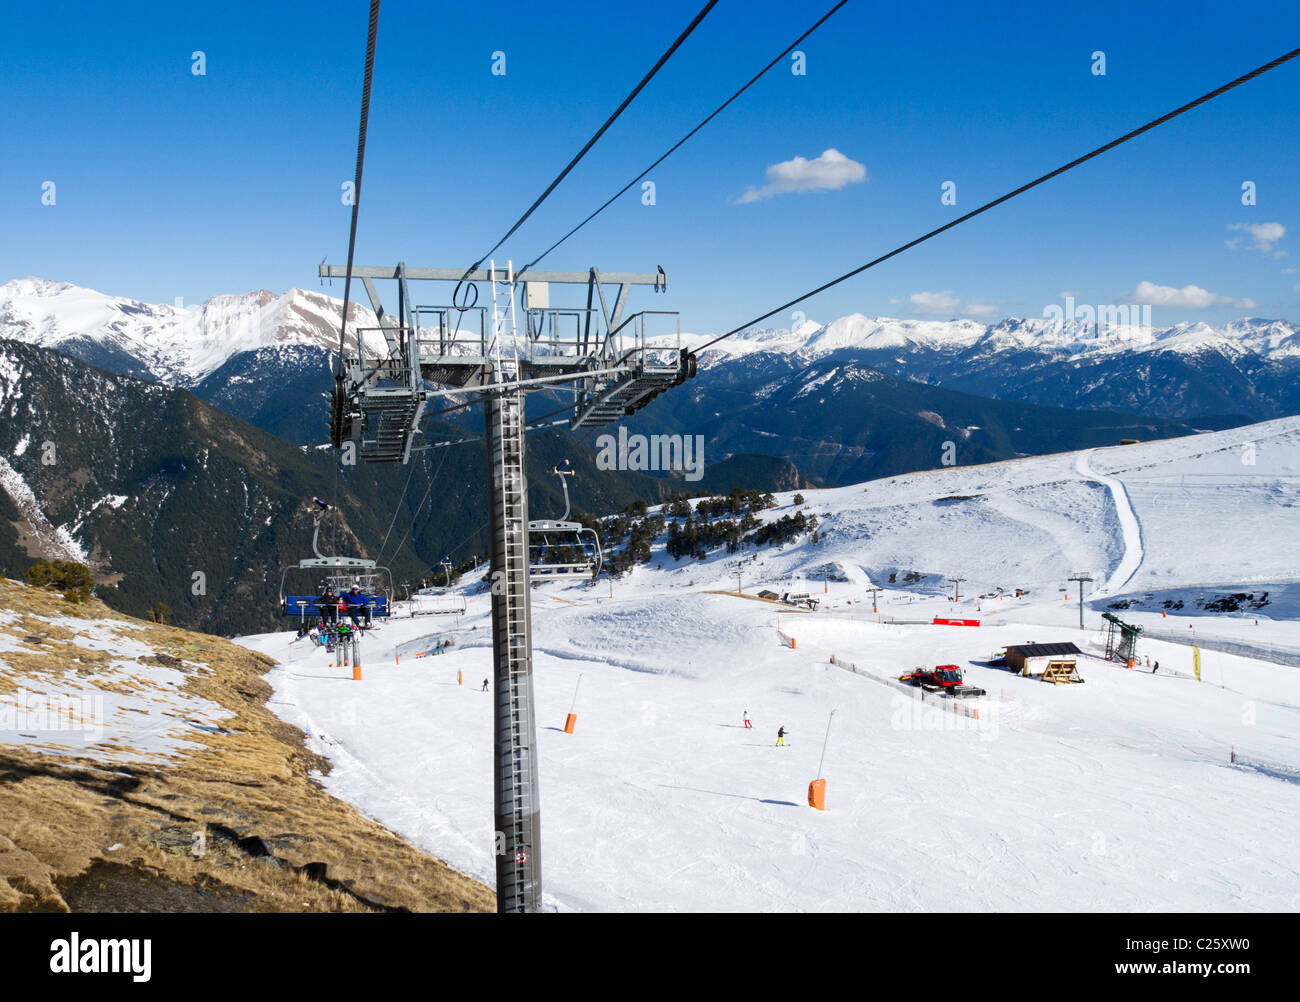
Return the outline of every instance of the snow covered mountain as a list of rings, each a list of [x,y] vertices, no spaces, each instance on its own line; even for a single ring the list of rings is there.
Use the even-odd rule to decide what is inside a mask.
[[[1300,326],[1284,320],[1249,318],[1234,320],[1219,328],[1200,322],[1186,322],[1162,328],[1124,324],[1057,322],[1049,318],[1007,318],[992,326],[968,319],[936,320],[880,317],[852,314],[824,324],[806,320],[790,329],[757,329],[744,331],[715,345],[700,358],[703,365],[721,364],[729,359],[758,352],[781,352],[812,360],[842,349],[894,351],[908,353],[920,350],[949,354],[964,352],[987,355],[1026,350],[1054,356],[1089,357],[1118,354],[1172,351],[1190,355],[1212,350],[1233,358],[1251,354],[1276,362],[1300,359]],[[716,334],[683,334],[683,344],[688,347],[703,345]]]
[[[296,288],[278,295],[264,289],[242,295],[219,295],[193,307],[149,304],[42,278],[24,278],[0,285],[0,336],[55,349],[116,373],[148,378],[173,386],[192,388],[239,354],[289,345],[306,345],[328,350],[337,347],[341,300]],[[371,327],[377,325],[373,313],[359,304],[350,306],[350,326]]]
[[[1251,318],[1234,320],[1221,327],[1189,322],[1164,327],[1010,318],[990,326],[966,319],[945,321],[867,317],[857,313],[823,325],[809,320],[788,330],[754,330],[736,335],[702,352],[701,369],[760,372],[778,359],[785,365],[805,365],[828,358],[851,361],[905,378],[988,397],[1089,410],[1116,410],[1181,420],[1228,415],[1260,420],[1300,413],[1300,327],[1288,321]],[[703,346],[712,335],[682,335],[687,347]]]
[[[1120,410],[1176,419],[1228,413],[1262,420],[1300,412],[1300,326],[1285,320],[1242,318],[1218,327],[1191,321],[1164,327],[1013,317],[989,326],[969,319],[872,318],[854,313],[826,324],[806,320],[788,329],[754,329],[734,336],[704,351],[700,366],[749,372],[774,360],[801,365],[840,355],[902,377],[985,396],[1072,408]],[[298,288],[278,295],[267,290],[214,297],[194,307],[149,304],[43,278],[23,278],[0,285],[0,336],[56,349],[111,371],[194,389],[210,402],[223,395],[248,399],[248,386],[264,373],[267,382],[283,388],[283,365],[316,364],[336,346],[341,300]],[[372,311],[353,303],[349,325],[364,328],[377,325]],[[712,334],[683,334],[682,344],[697,348],[713,338]],[[285,352],[285,348],[315,349],[321,353]],[[1137,319],[1134,308],[1117,319]]]

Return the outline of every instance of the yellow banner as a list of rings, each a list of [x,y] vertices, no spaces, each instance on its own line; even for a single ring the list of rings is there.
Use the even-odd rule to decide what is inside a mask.
[[[1195,677],[1199,682],[1201,679],[1201,670],[1200,651],[1198,647],[1192,645],[1193,659],[1193,665]]]

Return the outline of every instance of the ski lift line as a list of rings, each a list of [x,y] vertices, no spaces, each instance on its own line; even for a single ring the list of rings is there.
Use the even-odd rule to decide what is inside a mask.
[[[471,400],[464,403],[458,404],[422,415],[424,418],[435,417],[444,414],[463,411],[473,406],[476,401]]]
[[[709,341],[694,351],[698,354],[717,343],[829,289],[942,233],[1127,142],[1299,56],[1300,48],[1292,50],[1172,111],[1137,128],[1084,155],[961,216],[891,251],[820,286]]]
[[[338,377],[342,379],[344,346],[354,254],[366,141],[378,23],[380,0],[371,0],[363,83],[363,93],[357,147],[347,261],[345,279],[340,336]],[[360,334],[358,333],[358,353],[360,353]]]
[[[394,553],[400,553],[400,549],[410,535],[415,523],[418,519],[419,515],[428,499],[437,480],[439,474],[450,450],[445,448],[443,452],[437,468],[431,478],[425,494],[411,518],[411,523]]]
[[[565,374],[516,379],[493,386],[475,386],[451,387],[428,391],[428,397],[452,397],[460,395],[473,396],[495,391],[520,389],[534,386],[572,382],[576,378],[571,372]],[[581,376],[586,377],[612,375],[618,375],[626,372],[624,368],[616,366],[597,369],[586,369],[581,372]]]
[[[404,484],[403,489],[395,506],[390,525],[381,544],[379,555],[381,557],[389,539],[402,503],[408,491],[415,470],[418,464],[411,463],[407,479]]]
[[[335,377],[337,393],[344,379],[344,359],[346,326],[349,303],[366,140],[380,4],[380,0],[370,0],[367,43],[363,77],[363,92],[359,126],[350,223],[347,260],[341,318],[338,359]],[[333,473],[333,501],[337,507],[339,490],[339,464],[335,461]],[[332,419],[331,442],[338,448],[342,447]],[[337,527],[333,534],[333,545],[337,548]],[[360,354],[360,333],[357,332],[358,354]]]
[[[532,430],[541,422],[560,414],[574,410],[579,405],[575,402],[563,406],[539,416],[532,418],[525,423],[526,430]],[[567,419],[559,422],[554,422],[546,427],[567,423]]]
[[[469,436],[463,438],[438,442],[416,447],[412,447],[411,452],[428,451],[432,449],[470,442],[482,441],[482,436]]]
[[[466,270],[466,278],[510,238],[583,158],[677,50],[715,6],[718,0],[709,0],[690,23],[612,114],[535,201],[514,224],[488,251]]]
[[[849,1],[840,1],[724,102],[672,146],[663,154],[572,229],[535,258],[518,270],[517,278],[539,263],[562,244],[584,227],[640,181],[701,130],[793,50]]]

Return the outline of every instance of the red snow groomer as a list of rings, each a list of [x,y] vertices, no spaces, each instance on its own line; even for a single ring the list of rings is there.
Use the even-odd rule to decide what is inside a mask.
[[[900,681],[919,686],[927,691],[939,693],[956,698],[966,698],[986,695],[985,689],[964,684],[962,668],[954,664],[937,665],[933,668],[921,667],[899,677]]]

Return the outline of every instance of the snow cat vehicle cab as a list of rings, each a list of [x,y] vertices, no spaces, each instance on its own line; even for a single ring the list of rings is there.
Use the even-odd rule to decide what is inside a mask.
[[[986,694],[985,689],[965,684],[962,669],[956,664],[943,664],[932,668],[922,667],[901,676],[899,680],[910,684],[919,686],[926,691],[938,693],[958,698],[982,696]]]
[[[315,507],[312,547],[315,557],[302,559],[282,571],[279,594],[282,616],[299,618],[299,628],[304,629],[322,615],[317,602],[327,584],[336,596],[343,596],[356,584],[367,598],[366,604],[372,619],[388,617],[393,587],[391,572],[371,559],[343,556],[325,556],[319,552],[319,534],[323,520],[338,509],[318,498],[312,498]],[[291,576],[298,589],[310,589],[309,593],[285,594]]]
[[[559,477],[565,501],[564,515],[558,520],[530,520],[528,524],[530,574],[537,576],[549,576],[565,574],[589,574],[592,580],[596,579],[603,564],[603,554],[597,533],[579,522],[569,520],[570,502],[566,479],[575,475],[566,459],[550,471]]]

